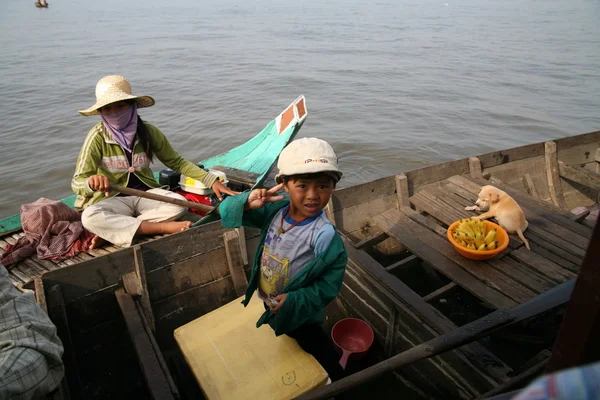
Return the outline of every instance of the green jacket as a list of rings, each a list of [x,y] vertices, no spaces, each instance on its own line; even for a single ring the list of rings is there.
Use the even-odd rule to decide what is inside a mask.
[[[257,322],[257,328],[266,322],[272,327],[277,336],[291,332],[303,325],[323,322],[323,310],[337,295],[341,287],[347,262],[347,253],[340,236],[336,233],[327,249],[288,282],[281,292],[288,294],[285,301],[276,315],[269,310],[265,311]],[[238,227],[242,225],[261,229],[260,241],[254,261],[248,286],[243,304],[247,305],[258,286],[262,252],[266,235],[270,223],[280,209],[289,203],[289,199],[273,203],[267,203],[262,209],[243,211],[246,204],[250,191],[239,195],[226,198],[220,206],[220,211],[223,226],[231,228]]]
[[[114,139],[111,133],[107,131],[102,122],[99,122],[91,129],[86,138],[79,155],[71,185],[74,192],[78,195],[75,204],[76,208],[83,209],[105,198],[103,192],[94,192],[89,186],[88,178],[93,175],[107,176],[112,184],[126,187],[129,180],[129,162],[122,147]],[[150,124],[145,123],[151,138],[155,155],[166,166],[185,175],[200,181],[208,187],[212,186],[218,177],[208,173],[192,163],[182,158],[171,146],[167,139],[158,128]],[[132,158],[132,165],[135,169],[134,174],[144,183],[151,188],[161,187],[156,181],[150,168],[150,161],[136,138]],[[111,192],[110,197],[116,196],[119,192]]]

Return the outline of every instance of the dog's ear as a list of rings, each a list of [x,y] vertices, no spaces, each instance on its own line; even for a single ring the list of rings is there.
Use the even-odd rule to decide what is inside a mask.
[[[500,196],[499,192],[495,191],[490,194],[490,201],[491,203],[495,203],[499,201],[500,200]]]

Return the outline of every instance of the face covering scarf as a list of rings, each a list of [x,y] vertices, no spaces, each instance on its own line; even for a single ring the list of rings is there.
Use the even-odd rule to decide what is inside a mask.
[[[108,115],[100,114],[104,125],[107,130],[111,132],[116,141],[126,150],[131,153],[137,129],[138,117],[136,104],[134,103],[131,107],[112,115]]]

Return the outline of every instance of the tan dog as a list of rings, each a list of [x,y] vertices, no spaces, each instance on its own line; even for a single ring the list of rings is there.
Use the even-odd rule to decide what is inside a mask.
[[[527,240],[522,233],[527,229],[528,223],[522,210],[515,200],[505,192],[491,185],[482,186],[482,188],[478,195],[478,199],[476,203],[479,208],[489,207],[488,211],[474,218],[485,219],[495,217],[501,227],[503,227],[507,232],[512,234],[517,233],[520,238],[528,249],[531,249]]]

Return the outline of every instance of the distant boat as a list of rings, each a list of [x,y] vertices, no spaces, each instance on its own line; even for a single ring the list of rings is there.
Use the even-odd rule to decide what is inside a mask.
[[[38,0],[34,3],[36,7],[41,8],[48,8],[48,4],[46,0]]]

